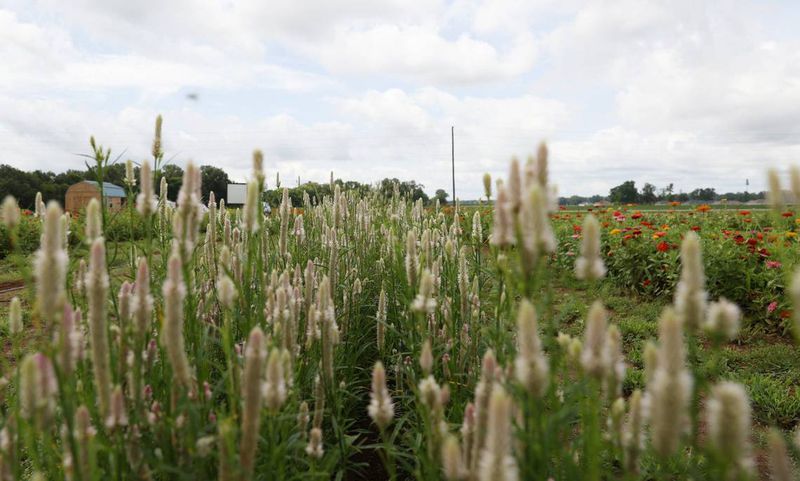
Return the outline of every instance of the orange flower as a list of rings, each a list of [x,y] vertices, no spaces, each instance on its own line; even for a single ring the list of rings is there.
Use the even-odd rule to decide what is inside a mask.
[[[696,207],[696,211],[701,212],[707,212],[713,209],[712,208],[710,205],[706,204],[703,204]]]

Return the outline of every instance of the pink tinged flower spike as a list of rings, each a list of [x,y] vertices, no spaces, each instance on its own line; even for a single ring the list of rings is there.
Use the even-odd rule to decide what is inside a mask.
[[[423,376],[427,376],[431,374],[432,369],[434,361],[433,357],[431,344],[429,339],[426,339],[423,345],[420,356],[419,360],[420,366],[422,370]]]
[[[136,184],[136,180],[134,172],[134,165],[132,159],[127,159],[125,165],[125,175],[124,182],[127,186],[133,188]]]
[[[730,464],[731,473],[733,478],[748,478],[754,474],[755,463],[752,457],[751,434],[751,411],[749,399],[743,386],[732,382],[722,382],[712,387],[711,397],[706,406],[706,416],[708,428],[708,442],[717,453]]]
[[[695,330],[703,325],[707,307],[707,293],[705,289],[705,279],[699,235],[690,230],[685,236],[681,246],[681,260],[682,268],[680,280],[676,288],[674,301],[677,315],[681,318],[688,329]]]
[[[774,211],[779,213],[783,211],[784,203],[784,198],[778,171],[772,168],[767,171],[768,177],[768,186],[767,199]]]
[[[200,176],[200,172],[193,162],[189,162],[186,167],[183,178],[183,183],[179,192],[177,202],[177,208],[173,218],[173,232],[175,239],[181,241],[183,248],[186,252],[192,251],[198,239],[200,222],[202,215],[200,208],[200,191],[201,185]]]
[[[19,334],[23,329],[22,311],[20,299],[16,296],[11,299],[9,306],[8,323],[8,332],[12,335]]]
[[[281,351],[277,348],[273,348],[270,353],[267,364],[266,375],[266,381],[264,384],[264,394],[265,404],[272,413],[279,411],[287,397],[287,387],[282,359]]]
[[[793,199],[795,205],[800,204],[800,168],[796,165],[792,165],[789,170],[790,179],[790,183]]]
[[[3,225],[5,225],[8,230],[13,230],[19,225],[20,219],[20,210],[16,200],[13,196],[7,195],[4,199],[2,204],[1,213]]]
[[[385,429],[392,421],[394,416],[394,406],[386,384],[386,374],[382,363],[378,361],[373,368],[372,379],[372,389],[370,395],[371,400],[368,406],[368,415],[378,427],[381,430]]]
[[[102,226],[101,209],[99,201],[95,198],[92,198],[89,202],[86,209],[85,232],[86,242],[90,244],[97,238],[102,236]]]
[[[247,184],[245,204],[243,210],[244,214],[242,224],[242,226],[246,233],[251,234],[255,233],[259,227],[259,217],[261,214],[261,206],[259,200],[259,195],[258,188],[259,184],[257,180],[253,179]]]
[[[106,428],[112,430],[119,428],[122,428],[128,425],[128,419],[124,401],[124,395],[121,386],[116,386],[111,397],[111,409],[109,415],[106,419]]]
[[[581,357],[581,364],[585,373],[597,379],[603,379],[605,372],[604,354],[607,324],[607,317],[605,309],[600,301],[595,301],[590,308],[587,320]]]
[[[432,275],[426,267],[422,272],[421,279],[419,285],[419,291],[415,298],[412,302],[411,307],[412,311],[427,314],[432,314],[435,310],[437,303],[436,299],[433,296],[434,287]]]
[[[497,191],[497,197],[495,201],[493,223],[493,227],[490,242],[493,246],[504,247],[514,243],[515,239],[513,215],[511,211],[512,205],[509,199],[506,187],[502,183],[498,182]]]
[[[448,434],[442,447],[442,467],[444,476],[447,481],[458,481],[464,477],[464,468],[461,450],[458,440],[453,434]]]
[[[724,298],[720,298],[719,301],[713,302],[709,304],[706,321],[703,327],[705,331],[712,335],[722,339],[729,340],[735,339],[738,334],[740,325],[741,312],[738,306]]]
[[[120,327],[124,329],[130,322],[132,314],[132,294],[133,286],[129,281],[124,281],[120,287],[118,295],[118,306]]]
[[[19,399],[22,417],[33,421],[39,429],[46,429],[47,425],[52,419],[55,408],[55,401],[54,397],[57,391],[56,379],[52,364],[49,358],[43,354],[38,352],[29,355],[24,358],[20,366],[19,377],[20,375]]]
[[[489,409],[486,445],[481,455],[478,477],[479,481],[515,481],[519,478],[518,473],[518,467],[512,451],[511,425],[512,403],[511,399],[500,385],[495,385],[489,405]]]
[[[575,274],[578,279],[587,280],[597,280],[603,278],[606,273],[606,269],[602,259],[601,252],[600,226],[598,221],[593,215],[589,214],[585,218],[582,231],[583,236],[581,242],[581,255],[576,259],[575,266]]]
[[[417,286],[419,264],[419,260],[417,254],[417,242],[416,233],[414,230],[410,230],[407,235],[406,244],[406,250],[405,263],[408,285],[412,287],[412,288]]]
[[[651,409],[651,439],[654,450],[659,456],[666,457],[676,452],[680,445],[682,436],[689,428],[689,405],[691,398],[693,380],[686,367],[682,322],[671,308],[666,308],[663,313],[659,322],[659,346],[657,365],[647,386]]]
[[[177,251],[174,249],[169,259],[167,277],[163,285],[164,309],[164,319],[162,340],[176,380],[183,388],[189,389],[192,383],[191,376],[191,370],[185,349],[183,332],[184,312],[184,301],[186,293],[186,289],[183,279],[181,259]]]
[[[644,445],[644,435],[645,413],[643,403],[642,392],[637,389],[631,395],[629,404],[628,421],[626,425],[623,440],[623,451],[625,468],[628,473],[639,473],[639,462]]]
[[[153,188],[153,184],[152,173],[149,161],[145,160],[140,169],[140,188],[141,190],[136,199],[136,206],[137,210],[143,217],[147,217],[155,212],[156,206],[154,200],[155,196]]]
[[[519,160],[516,158],[512,158],[509,172],[507,188],[508,189],[509,205],[511,212],[516,215],[521,209],[523,202],[523,188],[520,170]]]
[[[131,302],[134,321],[134,331],[139,342],[143,340],[146,334],[151,328],[153,300],[150,290],[150,281],[149,270],[146,258],[140,258],[138,264],[137,272]]]
[[[800,339],[800,268],[798,268],[793,275],[789,289],[789,296],[794,308],[793,312],[794,330],[795,339]]]
[[[387,317],[387,305],[386,292],[384,288],[382,288],[380,293],[376,318],[376,341],[379,352],[383,352],[385,341],[385,332]]]
[[[517,339],[518,349],[514,373],[518,382],[533,396],[540,397],[546,393],[549,379],[549,366],[548,361],[544,354],[538,332],[538,323],[534,306],[525,298],[520,304],[517,319]]]
[[[606,339],[604,349],[604,357],[603,361],[605,373],[604,374],[604,382],[607,396],[611,400],[618,398],[622,395],[622,385],[624,380],[626,368],[625,362],[622,350],[622,337],[617,325],[610,325],[606,332]]]
[[[475,415],[474,431],[472,446],[472,452],[468,457],[470,461],[470,471],[474,473],[477,472],[477,465],[481,458],[481,453],[486,442],[489,407],[489,402],[493,387],[495,383],[495,373],[497,366],[497,362],[493,352],[490,348],[485,353],[482,359],[482,366],[480,379],[475,389],[474,415]]]
[[[773,481],[790,481],[794,480],[792,462],[788,452],[785,440],[781,431],[776,428],[771,428],[768,434],[767,439],[769,458],[769,472]]]
[[[263,371],[265,355],[264,335],[260,328],[256,327],[250,332],[246,349],[244,371],[242,377],[243,399],[241,437],[239,450],[241,467],[245,479],[251,479],[253,474],[260,422],[260,412],[262,405],[262,399],[261,380]]]
[[[217,282],[218,299],[222,307],[230,310],[233,306],[238,294],[233,280],[227,274],[221,274]]]
[[[76,322],[81,318],[76,319],[76,315],[69,303],[65,303],[64,310],[57,340],[57,347],[59,366],[65,376],[69,376],[72,372],[75,366],[76,361],[79,355],[75,341],[75,332],[80,329]]]
[[[309,437],[309,441],[306,447],[306,452],[310,457],[318,460],[322,458],[324,454],[323,442],[322,435],[322,430],[315,427],[311,429]]]
[[[40,219],[44,218],[46,207],[43,201],[43,198],[41,192],[37,192],[35,198],[34,202],[35,206],[35,216]]]
[[[94,369],[98,406],[104,419],[109,414],[111,391],[111,379],[107,316],[107,301],[109,286],[109,280],[106,268],[106,256],[104,240],[100,237],[94,240],[91,247],[89,267],[86,278],[86,285],[88,304],[88,318],[91,346],[92,361]]]
[[[56,323],[62,313],[63,305],[66,300],[66,277],[68,257],[63,248],[62,232],[61,209],[55,201],[51,201],[46,208],[41,245],[35,256],[35,270],[37,302],[41,317],[47,323]]]
[[[77,467],[84,479],[92,479],[92,468],[91,459],[92,441],[96,433],[91,421],[91,416],[88,409],[85,405],[81,405],[75,412],[74,429],[74,434],[77,445]]]
[[[34,353],[25,357],[20,364],[19,371],[19,398],[20,410],[22,418],[28,420],[32,420],[36,414],[38,403],[38,390],[40,374]]]

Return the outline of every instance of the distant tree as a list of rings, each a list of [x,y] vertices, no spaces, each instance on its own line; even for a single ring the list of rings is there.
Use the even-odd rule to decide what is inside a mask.
[[[415,202],[418,199],[422,199],[425,204],[430,200],[424,190],[424,186],[413,181],[402,181],[402,182],[395,178],[390,179],[386,178],[380,182],[378,187],[381,193],[387,197],[393,197],[396,188],[400,195]]]
[[[653,184],[645,183],[642,189],[640,197],[640,202],[647,204],[651,204],[656,202],[657,198],[656,192],[656,188]]]
[[[181,186],[184,172],[182,168],[175,164],[168,164],[162,167],[162,176],[167,179],[168,187],[167,196],[170,201],[177,201],[177,196]],[[160,178],[156,184],[156,185],[158,186],[160,182]]]
[[[674,199],[674,185],[675,184],[671,183],[664,187],[660,190],[659,198],[662,200],[671,201]]]
[[[226,198],[227,192],[227,185],[231,182],[226,172],[220,168],[208,165],[204,165],[200,167],[201,175],[201,192],[203,203],[208,201],[210,192],[214,192],[217,202]]]
[[[104,182],[108,182],[124,188],[125,173],[126,169],[124,161],[120,161],[112,164],[107,167],[104,172]]]
[[[714,188],[698,188],[689,193],[689,199],[691,200],[708,201],[712,201],[718,197]]]
[[[638,201],[639,194],[634,181],[628,180],[610,190],[609,200],[613,203],[634,203]]]
[[[434,199],[438,199],[440,204],[442,205],[446,205],[447,203],[447,199],[449,195],[445,190],[441,189],[437,189],[434,196]]]

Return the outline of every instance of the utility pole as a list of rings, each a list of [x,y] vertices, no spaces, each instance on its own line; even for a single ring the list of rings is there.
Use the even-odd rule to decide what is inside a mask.
[[[455,167],[454,144],[454,126],[451,126],[451,157],[452,161],[451,166],[452,164],[452,199],[454,203],[456,202],[455,179]]]

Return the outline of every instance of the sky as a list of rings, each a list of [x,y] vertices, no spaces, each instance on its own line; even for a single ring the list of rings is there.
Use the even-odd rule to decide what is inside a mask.
[[[390,176],[422,183],[430,194],[440,187],[451,191],[451,125],[455,131],[456,196],[470,200],[482,195],[482,174],[505,177],[512,155],[524,159],[544,140],[550,145],[551,177],[562,195],[607,193],[609,188],[629,179],[662,187],[673,182],[676,192],[712,185],[720,192],[764,189],[767,167],[785,169],[800,159],[800,9],[797,1],[691,0],[308,0],[289,2],[254,0],[0,0],[0,162],[24,169],[63,170],[82,167],[90,135],[117,155],[139,162],[149,157],[155,115],[163,114],[165,157],[182,166],[191,161],[224,168],[235,181],[247,180],[254,148],[264,151],[268,181],[279,171],[283,184],[327,180],[332,170],[337,178],[371,182]]]

